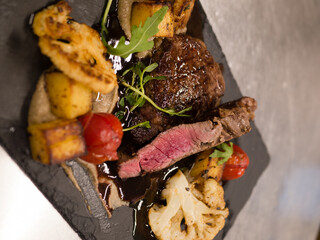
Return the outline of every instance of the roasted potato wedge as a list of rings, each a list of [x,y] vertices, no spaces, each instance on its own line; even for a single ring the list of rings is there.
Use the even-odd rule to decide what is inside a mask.
[[[98,32],[86,25],[75,22],[69,15],[71,11],[71,8],[66,1],[61,1],[45,9],[36,14],[33,23],[33,29],[35,34],[39,36],[39,45],[41,52],[49,57],[55,66],[73,80],[80,82],[97,92],[106,93],[111,92],[117,84],[117,79],[112,66],[111,62],[106,60],[105,57],[107,50],[101,41]]]
[[[196,159],[196,160],[189,173],[189,176],[194,179],[196,179],[199,177],[209,178],[213,178],[217,181],[219,182],[221,180],[223,172],[224,164],[220,165],[216,163],[220,160],[217,158],[211,158],[210,155],[213,151],[214,150],[210,149],[199,154],[199,155]]]
[[[71,79],[61,72],[50,72],[45,74],[45,78],[46,88],[49,98],[51,107],[51,112],[58,117],[68,119],[72,119],[84,114],[90,111],[92,107],[92,91],[81,83],[75,81]]]
[[[194,6],[195,0],[174,0],[173,6],[174,24],[174,30],[176,34],[185,33],[187,29],[186,27],[189,20]]]
[[[82,135],[82,127],[81,123],[76,120],[57,120],[50,122],[44,123],[31,125],[28,127],[28,131],[30,134],[30,146],[32,154],[33,159],[37,160],[45,164],[57,164],[70,159],[84,155],[86,152],[86,146],[85,141]]]
[[[135,2],[132,7],[131,20],[131,26],[135,25],[136,26],[140,26],[141,23],[143,27],[144,23],[148,17],[150,17],[164,6],[168,6],[169,7],[167,12],[164,18],[157,28],[159,28],[159,32],[154,36],[157,37],[173,37],[174,33],[174,25],[172,10],[171,4],[165,3],[140,2]]]
[[[140,11],[139,12],[141,16],[137,15],[133,12],[133,6],[137,4],[141,6],[147,7],[148,4],[155,5],[171,5],[169,10],[173,20],[174,34],[178,34],[185,33],[187,29],[187,24],[190,18],[192,11],[194,7],[195,0],[158,0],[154,1],[150,0],[118,0],[118,18],[121,26],[126,35],[130,40],[131,36],[131,30],[132,20],[136,22],[135,18],[139,19],[136,24],[139,24],[141,20],[139,18],[145,17],[145,14],[150,14],[150,8],[144,8],[146,12]],[[164,29],[167,34],[168,30]],[[166,14],[165,21],[167,18]]]

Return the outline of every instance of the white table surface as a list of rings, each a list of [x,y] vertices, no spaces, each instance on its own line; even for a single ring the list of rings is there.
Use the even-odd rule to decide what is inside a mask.
[[[320,91],[320,0],[270,0],[266,1],[248,0],[201,0],[202,3],[228,61],[234,76],[238,83],[243,94],[256,98],[259,105],[255,120],[269,151],[271,158],[271,163],[258,182],[251,197],[239,215],[234,225],[227,235],[225,239],[266,240],[315,240],[320,222]],[[21,240],[38,240],[80,239],[77,235],[4,151],[0,148],[0,239]]]

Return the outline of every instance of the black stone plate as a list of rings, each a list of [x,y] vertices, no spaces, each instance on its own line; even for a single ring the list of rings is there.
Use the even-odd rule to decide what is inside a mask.
[[[52,3],[51,1],[35,0],[26,1],[10,0],[3,0],[0,7],[0,61],[1,71],[0,94],[0,138],[1,144],[12,158],[28,176],[39,189],[79,235],[82,239],[117,239],[121,240],[132,239],[133,213],[132,209],[123,207],[115,211],[111,220],[106,219],[104,224],[107,228],[101,227],[101,220],[91,215],[88,210],[81,194],[73,185],[60,166],[45,166],[31,159],[26,131],[28,106],[37,81],[42,72],[50,66],[49,60],[40,54],[37,44],[37,37],[33,34],[30,24],[30,18],[34,12]],[[236,217],[248,199],[259,177],[269,163],[269,156],[259,132],[253,123],[251,132],[235,141],[248,153],[251,162],[245,174],[241,179],[228,182],[224,185],[226,202],[230,212],[225,228],[221,232],[215,239],[222,239],[235,221]],[[218,63],[222,64],[226,83],[226,90],[223,102],[233,100],[242,96],[236,82],[233,77],[224,55],[201,6],[197,2],[189,28],[190,34],[202,38]],[[78,21],[91,25],[99,22],[103,11],[104,0],[70,0],[69,2],[73,9],[71,16]]]

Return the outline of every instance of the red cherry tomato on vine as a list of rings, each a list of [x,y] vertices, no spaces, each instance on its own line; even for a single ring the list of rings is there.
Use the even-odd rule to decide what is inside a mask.
[[[249,159],[246,153],[238,146],[234,144],[233,145],[233,153],[226,163],[223,173],[222,180],[230,180],[240,178],[244,173],[249,164]]]
[[[86,161],[97,164],[103,163],[105,161],[116,160],[118,159],[117,152],[117,148],[120,146],[123,134],[121,123],[118,118],[111,114],[105,113],[90,113],[79,118],[84,130],[83,134],[87,145],[88,155],[80,157]]]

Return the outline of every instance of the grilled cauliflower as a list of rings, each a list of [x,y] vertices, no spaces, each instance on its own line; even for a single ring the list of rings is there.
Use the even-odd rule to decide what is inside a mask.
[[[106,49],[102,43],[99,35],[95,30],[86,25],[75,22],[69,15],[71,11],[71,8],[66,1],[61,1],[56,4],[49,7],[36,14],[33,23],[33,29],[35,34],[39,36],[39,46],[43,54],[47,55],[58,69],[72,79],[82,83],[96,92],[107,93],[111,92],[117,84],[116,76],[112,68],[112,64],[105,59]]]
[[[225,207],[225,203],[223,198],[224,192],[222,187],[213,179],[202,180],[189,184],[184,174],[179,170],[174,176],[167,181],[166,187],[162,192],[161,197],[166,201],[166,205],[155,204],[149,211],[149,224],[152,230],[159,240],[177,240],[181,239],[200,240],[212,240],[223,227],[225,223],[225,218],[228,216],[229,212]]]

